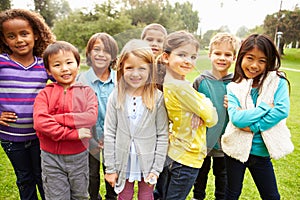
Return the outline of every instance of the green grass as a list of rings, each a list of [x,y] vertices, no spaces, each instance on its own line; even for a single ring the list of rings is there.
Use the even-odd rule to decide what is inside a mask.
[[[288,126],[290,129],[292,134],[292,138],[295,148],[294,152],[284,158],[273,161],[275,171],[280,194],[281,194],[282,200],[294,200],[299,199],[300,195],[299,184],[300,186],[300,169],[299,165],[300,161],[300,142],[299,144],[300,137],[299,132],[300,134],[300,114],[299,110],[300,104],[300,72],[297,72],[285,70],[288,78],[291,84],[291,90],[290,99],[291,105],[290,114],[287,121]],[[19,199],[18,191],[15,183],[16,179],[11,165],[7,157],[0,147],[0,200],[15,200]],[[242,200],[253,200],[260,199],[258,192],[250,174],[246,170],[242,194],[240,198]],[[287,68],[300,69],[300,49],[286,49],[285,54],[282,59],[282,67]],[[207,51],[202,51],[196,68],[187,78],[191,81],[205,69],[209,69],[210,65],[207,55]],[[211,200],[214,199],[214,178],[211,171],[210,173],[207,188],[207,200]],[[105,188],[103,179],[101,181],[101,193],[103,196]],[[187,199],[191,199],[192,194],[191,192]],[[103,178],[103,172],[100,176]]]

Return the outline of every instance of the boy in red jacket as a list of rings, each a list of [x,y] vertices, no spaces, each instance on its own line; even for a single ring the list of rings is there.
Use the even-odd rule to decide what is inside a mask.
[[[90,129],[96,122],[98,111],[97,99],[93,90],[89,87],[75,82],[79,70],[80,56],[77,49],[69,43],[62,41],[58,41],[48,46],[44,53],[43,58],[45,67],[49,75],[53,76],[56,82],[48,84],[37,96],[35,100],[33,117],[34,119],[34,127],[40,140],[42,164],[42,175],[46,199],[53,199],[58,197],[62,199],[88,199],[88,154],[87,150],[89,137],[91,139],[91,134]]]

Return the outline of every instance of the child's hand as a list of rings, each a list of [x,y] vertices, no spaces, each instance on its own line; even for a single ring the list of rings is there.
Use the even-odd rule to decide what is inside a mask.
[[[191,122],[191,125],[192,129],[198,129],[198,127],[203,125],[204,123],[204,121],[198,116],[194,114],[193,115]]]
[[[100,140],[99,139],[98,144],[99,149],[103,149],[104,145],[104,141],[102,140]]]
[[[228,106],[228,99],[227,95],[224,95],[223,107],[224,106],[227,110]]]
[[[153,173],[150,173],[146,178],[144,181],[148,184],[151,185],[153,185],[157,183],[158,176]]]
[[[267,104],[272,108],[274,108],[274,103],[269,103],[271,104]]]
[[[108,174],[106,173],[104,177],[107,182],[113,187],[114,187],[118,178],[118,174],[116,173]]]
[[[90,129],[86,128],[81,128],[79,129],[78,130],[78,135],[79,139],[87,138],[91,138],[92,136]]]
[[[251,127],[246,127],[244,128],[240,128],[240,130],[248,132],[252,132],[250,128]]]
[[[10,125],[6,122],[15,122],[17,118],[17,115],[13,112],[7,112],[5,111],[1,113],[0,122],[0,124],[5,126],[9,126]]]

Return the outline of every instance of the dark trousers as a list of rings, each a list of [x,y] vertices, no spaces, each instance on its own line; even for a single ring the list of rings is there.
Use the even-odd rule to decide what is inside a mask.
[[[13,166],[15,174],[17,179],[16,183],[18,187],[21,200],[38,200],[36,187],[38,188],[41,198],[44,200],[45,198],[44,192],[42,184],[41,171],[41,166],[40,147],[38,138],[30,141],[22,142],[14,142],[1,140],[1,145]]]
[[[195,182],[193,191],[194,195],[194,198],[197,199],[201,200],[205,199],[206,194],[205,190],[207,185],[208,176],[211,166],[211,160],[213,160],[213,164],[212,169],[213,167],[213,173],[215,177],[215,199],[218,200],[224,200],[225,198],[225,191],[227,179],[226,173],[225,162],[225,158],[223,157],[215,157],[207,156],[204,160],[202,167],[199,170],[198,176]]]
[[[262,157],[258,156],[250,155],[248,160],[244,163],[241,162],[235,159],[225,155],[225,160],[228,179],[228,183],[226,189],[226,200],[238,200],[242,190],[242,186],[245,172],[246,168],[248,168],[254,181],[257,188],[260,194],[261,199],[266,200],[279,200],[280,198],[278,191],[275,175],[272,163],[270,157]]]
[[[90,200],[101,200],[102,198],[99,192],[100,188],[100,152],[97,156],[89,154],[89,190]],[[105,182],[106,191],[105,198],[107,200],[115,200],[117,199],[117,195],[115,192],[113,187],[106,181]],[[105,171],[105,167],[103,163],[102,165],[104,173]],[[99,154],[99,158],[98,156]]]

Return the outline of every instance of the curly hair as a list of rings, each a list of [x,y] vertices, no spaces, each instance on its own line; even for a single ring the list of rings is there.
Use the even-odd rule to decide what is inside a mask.
[[[33,55],[37,56],[38,57],[42,57],[43,53],[47,46],[55,41],[55,37],[49,27],[46,23],[43,17],[39,14],[35,12],[23,9],[10,9],[8,10],[2,11],[0,14],[0,53],[5,53],[12,54],[11,50],[4,42],[3,27],[3,23],[6,21],[14,19],[20,19],[28,21],[34,32],[34,34],[38,36],[38,38],[35,42],[35,44],[33,50]]]

